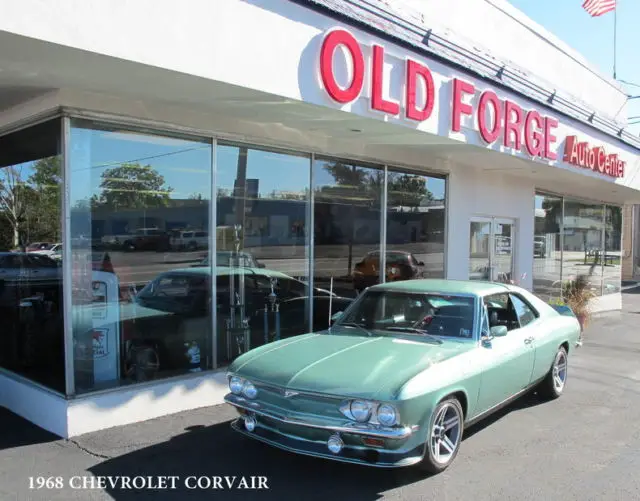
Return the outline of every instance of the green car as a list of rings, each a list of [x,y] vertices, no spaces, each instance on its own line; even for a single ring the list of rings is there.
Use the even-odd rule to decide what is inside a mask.
[[[534,388],[542,398],[558,398],[566,385],[568,356],[578,344],[581,325],[569,309],[557,310],[522,288],[498,283],[446,280],[412,280],[382,284],[369,288],[343,312],[334,315],[334,322],[328,330],[299,336],[261,346],[237,358],[229,368],[229,388],[225,401],[236,408],[241,416],[232,422],[232,428],[244,435],[293,452],[342,461],[382,467],[398,467],[416,465],[434,474],[448,468],[458,453],[464,429]]]

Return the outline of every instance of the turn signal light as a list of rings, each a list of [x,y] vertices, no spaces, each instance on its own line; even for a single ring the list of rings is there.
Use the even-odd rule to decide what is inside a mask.
[[[363,443],[366,445],[373,447],[384,447],[384,440],[382,439],[365,437],[364,439],[363,437]]]

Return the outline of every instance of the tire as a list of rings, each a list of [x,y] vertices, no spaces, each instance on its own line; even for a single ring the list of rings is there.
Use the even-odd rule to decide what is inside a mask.
[[[562,346],[560,346],[557,351],[551,368],[545,378],[540,384],[538,391],[539,396],[547,400],[551,400],[559,398],[562,394],[566,386],[566,382],[568,374],[568,355],[566,349]]]
[[[460,447],[464,430],[464,414],[460,402],[455,398],[451,397],[440,402],[435,408],[429,421],[428,437],[425,446],[425,454],[423,460],[418,466],[423,471],[432,474],[437,474],[448,468],[456,457]]]

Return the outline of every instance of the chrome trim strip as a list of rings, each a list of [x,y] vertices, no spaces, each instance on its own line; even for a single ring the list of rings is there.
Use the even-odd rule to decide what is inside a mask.
[[[387,439],[403,439],[409,437],[414,433],[414,429],[410,427],[395,428],[375,427],[367,424],[353,423],[347,422],[341,425],[325,425],[313,423],[300,419],[277,415],[259,408],[260,404],[256,402],[251,402],[234,394],[229,393],[224,398],[225,402],[235,407],[272,419],[288,424],[296,425],[345,433]]]

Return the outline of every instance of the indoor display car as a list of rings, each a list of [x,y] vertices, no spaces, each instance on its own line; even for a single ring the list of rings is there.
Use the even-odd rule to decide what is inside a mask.
[[[236,431],[271,445],[302,454],[381,467],[419,466],[434,474],[447,468],[458,454],[464,429],[534,388],[542,398],[558,398],[565,389],[569,354],[577,347],[581,327],[572,312],[565,307],[554,308],[518,286],[489,282],[442,280],[413,280],[376,285],[367,289],[347,309],[334,315],[334,324],[326,330],[281,340],[252,350],[235,359],[228,371],[230,389],[224,400],[236,408],[240,415],[231,425]]]

